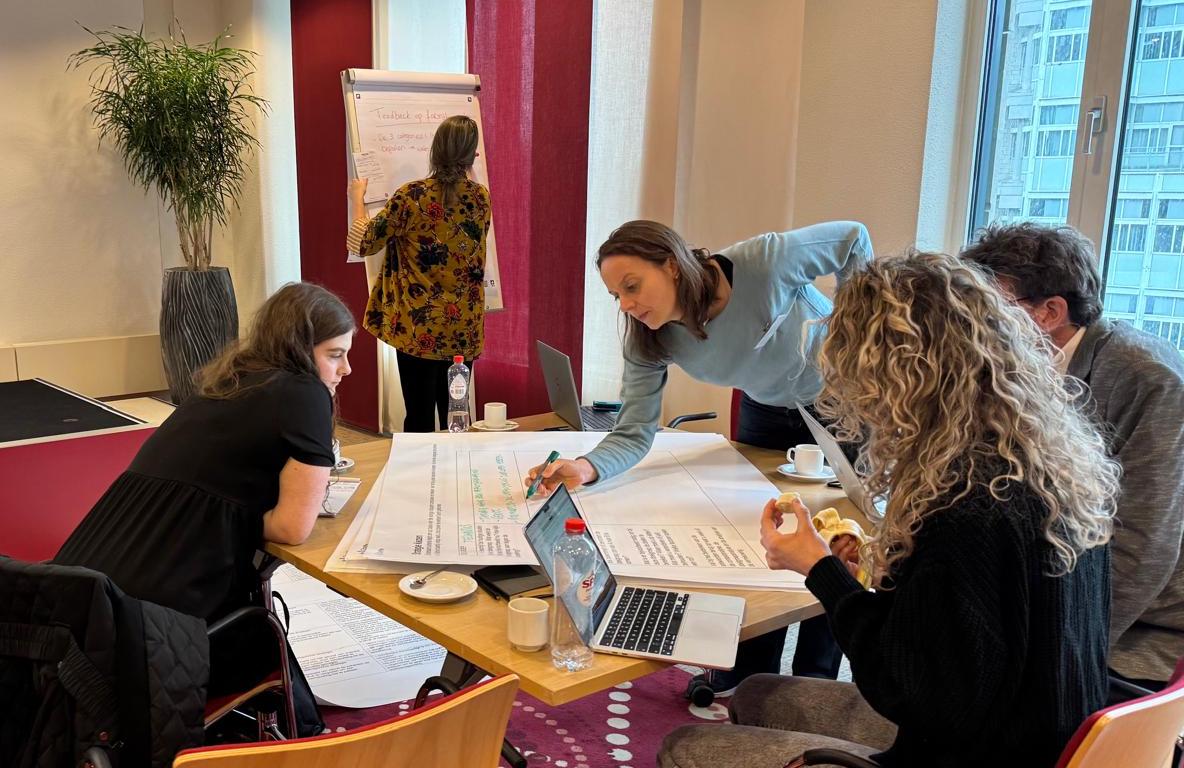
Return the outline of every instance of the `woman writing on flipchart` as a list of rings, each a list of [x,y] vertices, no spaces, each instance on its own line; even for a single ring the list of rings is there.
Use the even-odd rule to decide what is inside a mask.
[[[723,249],[718,255],[690,247],[677,232],[655,221],[631,221],[617,228],[598,249],[597,266],[605,286],[626,316],[621,412],[613,431],[584,457],[560,460],[530,471],[529,480],[542,470],[544,495],[562,483],[572,488],[606,479],[629,469],[648,453],[658,428],[668,365],[677,364],[695,379],[742,390],[737,438],[742,443],[783,450],[796,444],[815,442],[794,405],[813,403],[821,388],[821,377],[810,354],[818,340],[813,322],[828,316],[832,303],[812,285],[815,278],[835,274],[840,282],[870,261],[874,252],[865,226],[849,221],[828,222],[782,233],[764,234]],[[725,696],[740,678],[758,672],[779,672],[786,631],[781,629],[740,643],[735,673],[712,675],[711,686]],[[842,654],[831,638],[824,619],[803,621],[794,662],[794,674],[835,678]]]
[[[470,368],[483,349],[484,329],[486,237],[492,219],[488,189],[470,178],[478,147],[478,127],[470,117],[458,115],[445,119],[436,130],[430,152],[428,177],[402,185],[373,219],[366,216],[364,199],[368,179],[351,180],[348,189],[352,224],[346,241],[349,251],[366,257],[387,248],[386,258],[373,285],[363,321],[364,329],[396,349],[402,392],[406,407],[405,432],[432,432],[436,427],[436,416],[446,424],[447,393],[446,373],[455,355],[463,355]]]

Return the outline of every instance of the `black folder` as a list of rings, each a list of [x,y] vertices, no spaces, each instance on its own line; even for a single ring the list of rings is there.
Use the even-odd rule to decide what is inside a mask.
[[[548,577],[537,568],[529,565],[503,565],[499,566],[487,566],[474,571],[471,576],[490,594],[505,599],[509,599],[516,595],[550,585]]]

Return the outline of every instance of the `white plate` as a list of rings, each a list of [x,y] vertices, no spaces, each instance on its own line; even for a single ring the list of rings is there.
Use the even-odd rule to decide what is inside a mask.
[[[484,420],[478,420],[472,424],[473,429],[481,431],[492,431],[497,432],[512,431],[518,428],[518,423],[507,419],[503,426],[495,427],[487,425]]]
[[[332,469],[332,471],[338,473],[346,471],[354,467],[355,462],[352,458],[342,457]]]
[[[796,472],[793,462],[777,466],[777,471],[781,474],[790,478],[804,482],[821,483],[828,482],[835,479],[836,475],[831,467],[824,465],[822,473],[818,474],[803,474]]]
[[[436,603],[446,603],[460,600],[474,593],[478,586],[476,581],[466,574],[444,571],[430,578],[421,588],[413,589],[409,582],[431,573],[434,569],[405,575],[399,582],[399,589],[408,596],[424,601]]]

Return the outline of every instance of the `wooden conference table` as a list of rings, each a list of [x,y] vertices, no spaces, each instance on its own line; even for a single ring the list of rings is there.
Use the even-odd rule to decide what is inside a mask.
[[[427,604],[404,595],[397,586],[400,576],[326,571],[325,566],[389,456],[390,440],[380,440],[347,447],[346,452],[357,464],[348,474],[363,479],[360,487],[337,518],[319,518],[307,542],[297,546],[267,544],[267,551],[343,594],[353,598],[443,646],[450,653],[442,674],[462,685],[486,672],[493,674],[517,673],[523,690],[549,705],[560,705],[595,692],[666,668],[665,663],[597,653],[591,669],[572,673],[555,669],[546,650],[529,654],[513,649],[508,642],[506,604],[479,590],[470,597],[452,604]],[[747,605],[741,639],[747,639],[822,613],[819,605],[810,593],[698,588],[708,591],[745,596]],[[736,448],[779,489],[796,491],[814,512],[831,505],[845,516],[859,517],[854,506],[840,491],[823,484],[797,483],[777,473],[776,467],[787,460],[782,452],[736,444]],[[564,424],[553,413],[516,419],[522,430],[535,431]]]

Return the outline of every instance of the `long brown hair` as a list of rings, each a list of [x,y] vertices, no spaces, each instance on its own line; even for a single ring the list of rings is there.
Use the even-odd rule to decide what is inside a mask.
[[[707,265],[711,255],[706,249],[692,249],[680,235],[668,226],[650,220],[634,220],[618,226],[599,248],[596,264],[598,271],[605,259],[617,255],[627,255],[641,258],[661,267],[672,260],[677,267],[676,300],[682,312],[682,323],[699,339],[707,339],[705,326],[709,309],[715,297],[720,277],[718,272]],[[658,362],[667,355],[656,332],[631,316],[626,316],[625,344],[627,353],[645,362]]]
[[[249,334],[243,341],[233,343],[219,356],[202,368],[197,375],[199,396],[212,399],[232,399],[250,388],[243,385],[243,378],[249,374],[280,371],[318,375],[312,348],[323,341],[352,332],[356,329],[354,318],[341,299],[323,287],[310,283],[300,282],[286,285],[270,297],[255,314]]]
[[[870,493],[888,495],[888,503],[868,552],[878,574],[891,573],[895,564],[912,554],[916,534],[931,516],[939,514],[978,486],[1004,502],[1013,487],[1026,485],[1044,504],[1043,534],[1052,551],[1052,573],[1072,571],[1078,554],[1111,538],[1121,468],[1108,457],[1104,440],[1075,405],[1082,387],[1064,381],[1053,365],[1047,340],[1021,310],[1009,304],[977,267],[944,254],[914,253],[879,259],[846,281],[837,291],[822,350],[823,389],[817,403],[820,413],[833,420],[838,439],[861,442],[860,463]]]
[[[443,205],[447,207],[456,195],[456,186],[466,175],[475,162],[479,138],[477,124],[470,118],[463,115],[455,115],[447,118],[439,125],[434,135],[429,158],[429,178],[433,178],[441,183],[443,190]]]

